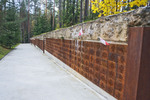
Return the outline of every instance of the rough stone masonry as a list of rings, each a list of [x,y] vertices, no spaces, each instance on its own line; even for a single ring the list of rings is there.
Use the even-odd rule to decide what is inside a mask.
[[[72,39],[76,38],[75,35],[78,34],[81,29],[81,27],[86,35],[85,35],[81,37],[77,37],[83,40],[97,40],[97,39],[99,36],[108,41],[126,42],[127,42],[128,38],[128,27],[143,26],[150,26],[150,7],[143,7],[135,10],[123,13],[120,14],[103,17],[100,18],[96,20],[83,23],[66,28],[61,29],[50,32],[48,32],[45,34],[40,35],[32,38],[32,39],[36,39],[35,38],[43,40],[43,38],[52,38],[59,39],[63,37],[63,38],[68,39]]]

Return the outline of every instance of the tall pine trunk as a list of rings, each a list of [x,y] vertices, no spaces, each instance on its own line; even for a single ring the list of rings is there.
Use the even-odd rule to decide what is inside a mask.
[[[64,28],[64,26],[65,14],[65,0],[63,0],[63,15],[62,19],[63,17],[62,24]]]
[[[76,5],[76,12],[75,19],[75,23],[78,23],[78,0],[77,0]]]
[[[46,1],[46,5],[45,10],[46,8],[45,13],[47,19],[47,0]]]
[[[73,0],[73,26],[75,23],[75,0]]]
[[[91,0],[90,1],[90,19],[93,19],[93,16],[91,6],[92,8]],[[101,2],[101,1],[100,0],[100,2]]]
[[[82,24],[82,0],[80,2],[80,21]]]
[[[23,40],[22,29],[21,24],[23,23],[20,23],[20,39],[22,44]],[[19,0],[19,7],[20,5],[19,13],[19,17],[21,21],[21,1]]]
[[[54,0],[54,4],[53,11],[53,26],[52,26],[54,31],[55,27],[55,0]]]
[[[89,4],[89,0],[85,0],[85,4],[84,15],[84,21],[87,20],[88,16],[88,12]]]
[[[59,26],[61,29],[62,25],[62,19],[61,21],[62,14],[61,9],[62,11],[61,6],[61,2],[63,1],[59,0]]]
[[[30,0],[28,0],[28,42],[30,42],[30,6],[29,8],[30,4]]]

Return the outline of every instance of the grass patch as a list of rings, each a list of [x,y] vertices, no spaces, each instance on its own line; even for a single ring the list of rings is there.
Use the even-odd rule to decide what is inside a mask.
[[[17,46],[20,44],[16,44],[18,45],[14,45],[12,48],[12,49],[8,49],[1,46],[0,47],[0,60],[6,55],[13,49]]]
[[[0,59],[1,59],[11,51],[11,49],[7,49],[2,47],[1,45],[0,47]]]

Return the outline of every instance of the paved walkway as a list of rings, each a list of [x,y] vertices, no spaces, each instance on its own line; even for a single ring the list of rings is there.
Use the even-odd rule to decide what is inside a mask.
[[[72,75],[66,72],[54,63],[52,60],[48,59],[48,57],[44,55],[38,50],[34,47],[29,44],[21,44],[14,50],[8,54],[5,58],[0,61],[0,100],[102,100],[99,95]]]

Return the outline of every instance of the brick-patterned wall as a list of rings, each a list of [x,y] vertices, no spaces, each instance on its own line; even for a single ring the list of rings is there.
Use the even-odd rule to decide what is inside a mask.
[[[44,50],[43,45],[44,45],[43,40],[39,40],[38,38],[37,42],[37,46],[42,50]]]
[[[120,100],[124,99],[123,98],[124,87],[125,77],[126,66],[127,50],[127,45],[113,44],[108,45],[110,46],[104,46],[103,44],[95,42],[80,41],[74,40],[69,40],[53,39],[47,38],[46,41],[46,51],[47,51],[56,57],[75,70],[88,79],[101,88],[106,91],[113,96]]]
[[[125,75],[126,67],[127,49],[128,45],[115,44],[111,44],[108,46],[106,46],[100,43],[96,42],[83,41],[71,40],[66,40],[56,39],[46,38],[45,49],[47,51],[62,61],[73,69],[75,70],[85,77],[104,90],[113,96],[120,100],[124,99],[123,98],[124,89]],[[44,44],[43,40],[42,40],[34,39],[36,40],[32,40],[31,43],[38,46],[42,51],[43,49],[43,44]]]
[[[36,45],[36,41],[34,40],[30,40],[31,44]]]
[[[30,40],[31,43],[37,46],[43,51],[44,49],[44,41],[42,40],[37,39],[33,40]]]

